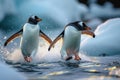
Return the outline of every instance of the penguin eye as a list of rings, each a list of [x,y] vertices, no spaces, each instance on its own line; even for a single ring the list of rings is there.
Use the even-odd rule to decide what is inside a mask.
[[[79,22],[79,24],[82,30],[86,30],[87,27],[85,23],[83,22]]]
[[[35,16],[34,15],[35,19],[39,19],[37,18],[39,17]]]

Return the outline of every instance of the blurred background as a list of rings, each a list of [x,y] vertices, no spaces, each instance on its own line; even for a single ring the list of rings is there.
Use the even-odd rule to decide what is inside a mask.
[[[41,29],[46,29],[47,27],[48,31],[50,29],[61,28],[61,29],[67,24],[73,21],[80,20],[84,21],[85,22],[90,26],[94,28],[95,27],[104,21],[111,18],[120,17],[120,0],[64,0],[66,1],[60,0],[61,1],[57,0],[20,0],[0,0],[0,30],[8,33],[14,30],[17,31],[22,28],[22,27],[29,17],[29,16],[34,15],[36,15],[43,19],[42,23],[41,21],[40,23]]]

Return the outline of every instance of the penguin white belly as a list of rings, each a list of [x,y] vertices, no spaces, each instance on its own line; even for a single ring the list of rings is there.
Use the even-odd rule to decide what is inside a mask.
[[[38,50],[39,40],[39,26],[37,25],[32,25],[28,23],[24,25],[23,30],[23,37],[21,39],[21,50],[23,55],[26,56],[31,56],[32,53],[32,55],[36,54],[37,50]]]
[[[67,56],[71,55],[75,54],[73,55],[78,54],[80,46],[80,44],[81,32],[79,31],[75,28],[71,26],[70,26],[66,28],[65,31],[64,36],[63,45],[61,51],[62,56],[66,55],[67,53]]]

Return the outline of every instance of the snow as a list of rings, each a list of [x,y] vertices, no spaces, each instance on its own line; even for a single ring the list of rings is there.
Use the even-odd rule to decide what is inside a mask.
[[[0,80],[28,80],[26,78],[19,73],[17,72],[9,66],[0,62],[0,72],[1,70],[0,75]]]
[[[120,44],[119,46],[120,38],[119,36],[120,32],[120,18],[116,18],[108,20],[102,24],[98,26],[94,33],[95,33],[96,37],[94,38],[89,38],[83,39],[85,40],[81,42],[81,51],[85,52],[87,55],[94,56],[106,56],[119,55],[120,53]]]

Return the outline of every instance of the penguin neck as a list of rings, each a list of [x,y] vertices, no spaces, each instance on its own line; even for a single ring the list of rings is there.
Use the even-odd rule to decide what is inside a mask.
[[[71,34],[71,32],[75,34],[77,34],[81,32],[73,26],[69,26],[65,28],[67,29],[66,30],[70,32]]]
[[[26,23],[25,26],[30,26],[27,28],[32,29],[30,28],[35,29],[40,25],[35,24],[37,25],[34,24]]]
[[[66,26],[72,26],[74,27],[79,31],[83,30],[82,29],[80,25],[78,24],[71,23]]]

